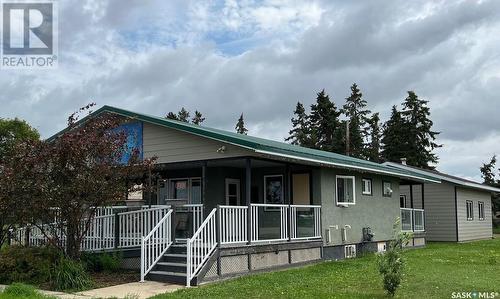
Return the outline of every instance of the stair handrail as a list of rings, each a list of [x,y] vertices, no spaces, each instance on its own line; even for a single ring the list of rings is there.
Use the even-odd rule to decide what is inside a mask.
[[[187,240],[187,257],[186,264],[187,262],[186,283],[187,287],[190,287],[192,279],[210,256],[217,246],[218,244],[216,234],[217,227],[216,222],[216,208],[214,208],[190,239]]]
[[[142,238],[141,247],[141,282],[144,282],[146,276],[159,261],[173,243],[172,234],[172,222],[171,215],[173,210],[171,208],[167,213],[155,226],[147,235]]]

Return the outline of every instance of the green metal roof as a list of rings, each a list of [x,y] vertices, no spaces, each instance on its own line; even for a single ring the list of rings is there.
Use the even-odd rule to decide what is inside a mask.
[[[262,155],[278,157],[306,162],[326,166],[330,166],[357,170],[413,179],[424,181],[439,183],[434,177],[407,170],[398,169],[380,164],[339,154],[307,148],[282,142],[275,141],[226,131],[187,123],[154,116],[147,115],[109,106],[104,106],[80,121],[83,122],[90,117],[93,117],[105,112],[117,114],[126,117],[153,124],[185,132],[192,134],[246,148]],[[48,140],[55,138],[67,130],[65,129],[51,137]]]

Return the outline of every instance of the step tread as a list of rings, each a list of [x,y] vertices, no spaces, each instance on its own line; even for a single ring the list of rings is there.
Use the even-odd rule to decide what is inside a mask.
[[[157,265],[168,266],[181,266],[186,267],[187,265],[186,263],[182,263],[170,262],[158,262]]]
[[[163,255],[166,257],[187,257],[187,254],[183,253],[185,254],[179,253],[167,253]]]
[[[186,273],[173,272],[163,271],[150,271],[150,274],[153,274],[167,276],[173,276],[186,277]]]

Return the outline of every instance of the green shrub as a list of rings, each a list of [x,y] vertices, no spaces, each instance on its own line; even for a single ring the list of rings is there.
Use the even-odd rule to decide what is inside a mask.
[[[378,256],[377,260],[379,273],[382,275],[383,286],[384,288],[390,296],[394,296],[397,289],[401,283],[404,269],[404,261],[401,253],[404,246],[408,244],[412,234],[400,232],[400,223],[398,218],[393,227],[394,229],[394,239],[390,241],[386,252]]]
[[[88,271],[97,272],[117,272],[120,268],[122,259],[121,254],[117,253],[111,253],[113,254],[105,253],[87,253],[82,255],[82,259]]]
[[[18,246],[10,246],[0,251],[0,284],[10,284],[14,282],[21,282],[35,285],[41,283],[48,281],[50,277],[50,267],[61,257],[57,250],[47,247],[29,248]]]
[[[88,289],[92,286],[92,281],[89,275],[86,271],[83,263],[65,258],[61,258],[56,264],[52,272],[52,281],[51,281],[53,289],[62,291],[67,290],[71,290],[76,291]]]

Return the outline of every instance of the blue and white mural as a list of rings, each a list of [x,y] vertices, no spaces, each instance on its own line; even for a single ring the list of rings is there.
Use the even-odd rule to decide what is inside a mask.
[[[127,138],[124,148],[124,152],[121,158],[120,164],[121,163],[126,165],[129,161],[133,152],[137,150],[139,155],[139,159],[142,160],[143,158],[143,126],[142,122],[135,122],[131,123],[127,123],[122,125],[117,128],[118,132],[123,132],[126,134]]]

